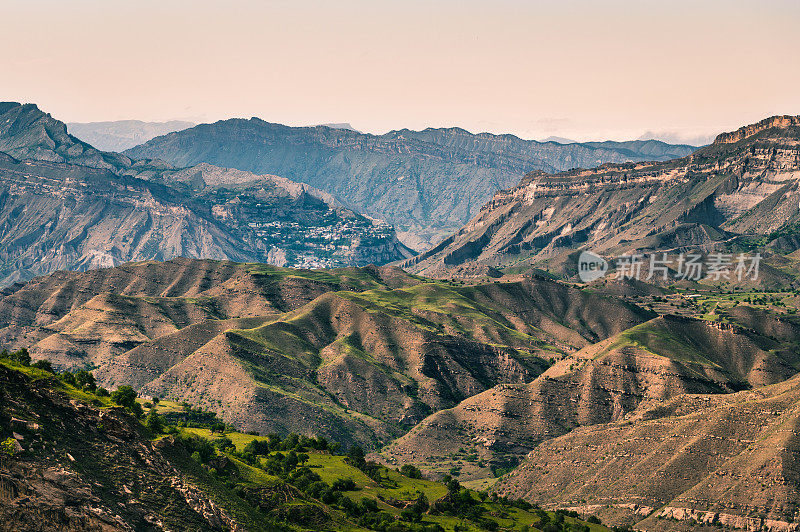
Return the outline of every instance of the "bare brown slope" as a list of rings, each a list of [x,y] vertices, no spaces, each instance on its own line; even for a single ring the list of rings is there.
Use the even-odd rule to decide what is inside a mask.
[[[578,507],[603,514],[619,523],[626,522],[641,530],[681,530],[685,524],[664,518],[713,522],[740,528],[779,530],[794,530],[800,496],[800,471],[796,458],[800,450],[797,434],[800,398],[800,378],[795,377],[783,383],[728,395],[681,395],[665,403],[649,403],[627,418],[608,424],[580,428],[562,437],[544,442],[531,452],[519,468],[498,484],[497,491],[538,501],[547,499],[562,507]]]
[[[593,341],[648,319],[647,311],[543,279],[529,279],[522,282],[465,287],[444,283],[425,283],[392,290],[343,291],[329,293],[300,308],[255,328],[228,330],[207,341],[200,348],[170,350],[167,363],[160,348],[144,345],[96,371],[102,383],[134,383],[142,392],[200,404],[221,413],[225,419],[249,429],[319,433],[349,441],[361,441],[371,445],[398,436],[433,411],[454,406],[460,401],[503,382],[520,384],[531,381],[547,367],[542,357],[557,359]],[[174,336],[177,343],[183,335],[183,330]]]
[[[273,315],[302,306],[325,292],[342,289],[361,289],[412,284],[418,281],[399,270],[387,267],[347,268],[327,271],[291,270],[271,266],[220,261],[178,258],[165,262],[146,262],[125,264],[118,267],[84,272],[59,272],[35,279],[23,285],[15,285],[0,291],[0,341],[7,347],[30,347],[35,357],[49,357],[61,367],[77,368],[96,366],[142,343],[205,320]]]
[[[161,335],[152,340],[144,341],[136,347],[105,361],[93,372],[97,380],[104,383],[110,390],[126,384],[137,389],[159,376],[226,330],[233,329],[256,327],[273,318],[267,317],[251,317],[222,320],[211,319],[192,324],[172,333]]]
[[[470,449],[489,465],[510,460],[530,450],[543,441],[562,435],[578,427],[617,420],[636,410],[642,402],[667,399],[681,393],[726,393],[749,387],[779,382],[797,373],[800,363],[794,344],[799,336],[793,325],[784,324],[785,343],[740,327],[719,328],[696,320],[661,317],[633,328],[607,340],[588,347],[554,366],[529,385],[502,385],[467,399],[454,408],[435,413],[384,450],[384,455],[396,463],[414,462],[423,466],[434,458],[452,461],[460,449]],[[487,469],[457,460],[463,469],[462,478],[488,476]],[[774,316],[764,317],[764,330],[780,326]]]

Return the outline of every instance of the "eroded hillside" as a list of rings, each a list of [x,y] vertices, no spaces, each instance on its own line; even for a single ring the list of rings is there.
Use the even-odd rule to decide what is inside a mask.
[[[315,271],[182,259],[163,263],[141,263],[82,273],[61,272],[5,290],[0,305],[4,309],[3,340],[8,347],[29,346],[36,358],[47,358],[62,369],[94,368],[99,382],[111,387],[128,384],[147,394],[185,400],[219,413],[227,421],[248,430],[314,432],[375,446],[401,434],[430,414],[451,406],[501,383],[529,383],[556,360],[650,318],[651,314],[627,303],[588,293],[542,278],[478,285],[421,280],[392,267]]]

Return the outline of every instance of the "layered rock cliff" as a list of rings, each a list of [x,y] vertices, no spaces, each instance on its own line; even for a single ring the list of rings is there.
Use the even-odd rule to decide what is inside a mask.
[[[687,157],[666,162],[607,164],[591,170],[575,170],[554,174],[535,172],[528,174],[518,186],[498,193],[482,208],[480,213],[456,233],[429,251],[404,263],[410,270],[431,275],[448,275],[472,263],[501,268],[521,269],[539,267],[566,274],[575,273],[575,264],[569,255],[581,248],[615,255],[635,251],[680,250],[707,251],[738,236],[769,236],[794,227],[800,219],[800,130],[797,116],[771,118],[733,133],[720,135],[716,142]]]

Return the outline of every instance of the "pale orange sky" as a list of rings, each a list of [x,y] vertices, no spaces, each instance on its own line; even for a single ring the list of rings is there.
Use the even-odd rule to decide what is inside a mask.
[[[773,114],[800,114],[800,2],[787,0],[735,1],[491,1],[302,1],[0,0],[0,100],[33,102],[63,121],[191,119],[196,122],[250,116],[293,125],[346,121],[363,131],[382,132],[390,129],[459,126],[472,131],[511,132],[530,139],[555,135],[578,139],[635,138],[648,130],[691,136],[731,129]]]

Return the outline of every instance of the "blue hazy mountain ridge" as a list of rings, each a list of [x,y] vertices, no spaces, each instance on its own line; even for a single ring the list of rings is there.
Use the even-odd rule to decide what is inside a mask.
[[[292,127],[253,118],[223,120],[160,136],[124,152],[131,157],[163,160],[173,165],[188,166],[203,162],[258,173],[276,174],[329,192],[349,207],[368,215],[385,219],[396,227],[405,242],[418,249],[424,249],[459,229],[473,217],[495,192],[517,185],[522,175],[533,170],[552,172],[578,167],[594,167],[605,163],[671,159],[691,154],[696,148],[686,145],[671,145],[658,141],[642,141],[563,144],[525,140],[513,135],[474,134],[460,128],[431,128],[420,131],[404,129],[376,135],[326,127]]]
[[[261,175],[203,164],[181,169],[158,161],[135,160],[121,154],[101,151],[69,134],[65,125],[31,104],[0,103],[0,286],[59,270],[82,270],[113,266],[129,261],[160,260],[183,257],[270,263],[282,266],[307,267],[326,267],[390,263],[412,253],[399,241],[393,227],[353,212],[322,191],[274,175]]]
[[[178,120],[173,120],[161,122],[148,122],[137,120],[118,120],[116,121],[109,121],[78,123],[67,123],[68,132],[83,141],[101,150],[119,152],[145,142],[155,137],[194,126],[196,123]]]

